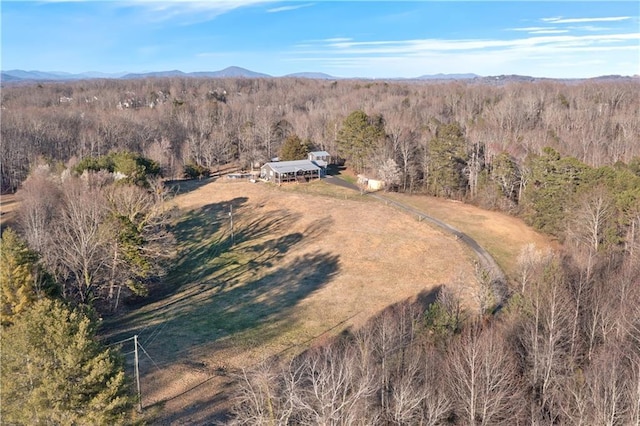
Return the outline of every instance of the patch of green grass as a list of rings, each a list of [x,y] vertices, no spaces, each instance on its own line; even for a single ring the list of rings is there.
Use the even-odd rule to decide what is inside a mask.
[[[367,202],[371,201],[368,197],[364,197],[358,192],[353,190],[328,183],[323,180],[315,180],[304,184],[299,184],[293,183],[281,186],[280,189],[286,192],[293,192],[340,199],[344,199]]]
[[[344,174],[340,174],[340,178],[352,184],[357,184],[357,177],[353,176],[349,174],[343,173]]]

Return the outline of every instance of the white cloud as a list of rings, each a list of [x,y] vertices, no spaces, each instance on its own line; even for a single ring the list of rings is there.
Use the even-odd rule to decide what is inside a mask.
[[[622,21],[632,19],[628,16],[622,16],[620,17],[610,17],[588,18],[564,18],[560,17],[542,18],[542,21],[547,22],[554,24],[580,23],[599,22],[611,22]]]
[[[567,33],[570,31],[569,30],[549,29],[542,29],[540,30],[531,31],[528,33],[533,34],[556,34]]]
[[[515,73],[540,76],[558,76],[560,67],[568,77],[583,77],[608,74],[637,74],[637,69],[629,66],[629,57],[640,61],[640,55],[637,49],[640,33],[569,35],[544,31],[569,31],[567,30],[543,30],[540,34],[508,40],[496,39],[428,39],[360,41],[342,38],[321,40],[297,46],[290,61],[298,60],[335,75],[342,73],[354,75],[355,70],[360,70],[357,74],[362,77],[389,76],[416,76],[429,73],[451,73],[472,72],[482,75],[493,75]],[[591,68],[584,65],[595,62],[601,66]],[[552,64],[561,63],[576,65],[557,66]]]
[[[305,4],[299,4],[287,6],[278,7],[269,9],[266,11],[269,13],[275,13],[289,11],[296,10],[302,8],[310,7],[314,5],[314,3],[309,3]]]
[[[333,37],[335,38],[318,39],[306,40],[296,43],[293,47],[299,51],[308,51],[318,49],[319,46],[323,46],[327,44],[332,45],[338,43],[343,43],[350,42],[354,39],[345,37]]]
[[[210,1],[202,0],[125,0],[130,4],[146,4],[161,7],[171,7],[178,6],[183,7],[187,6],[193,9],[204,9],[227,10],[231,10],[240,7],[261,3],[265,3],[274,2],[274,0],[269,1],[267,0],[214,0]]]
[[[118,1],[111,3],[120,6],[133,6],[143,8],[148,12],[148,18],[150,21],[161,22],[173,19],[181,19],[183,24],[208,21],[216,17],[240,8],[265,4],[274,3],[278,0],[216,0],[212,1],[176,0],[128,0],[123,2]]]
[[[329,38],[321,40],[318,41],[321,41],[330,43],[341,42],[348,42],[352,40],[352,38],[340,37],[336,37],[334,38]]]
[[[530,34],[558,34],[565,33],[569,32],[569,29],[559,29],[556,27],[524,27],[520,28],[511,28],[507,30],[511,31],[526,32]]]
[[[386,41],[346,41],[330,42],[324,45],[323,49],[330,48],[337,52],[342,52],[346,54],[364,54],[369,55],[378,54],[409,54],[433,51],[465,51],[508,48],[521,48],[531,46],[539,46],[551,49],[555,46],[570,44],[578,46],[586,46],[598,43],[616,44],[640,39],[640,33],[626,33],[624,34],[589,35],[565,35],[532,37],[509,40],[486,39],[470,40],[465,39],[459,40],[425,39]]]
[[[567,27],[568,29],[573,30],[586,31],[593,32],[597,32],[606,31],[610,28],[593,26],[586,25],[582,25],[584,26],[571,26]]]
[[[552,29],[555,27],[523,27],[519,28],[510,28],[507,30],[512,31],[520,31],[525,32],[538,31],[543,30]]]
[[[302,59],[306,67],[321,68],[325,72],[338,76],[343,75],[370,78],[399,77],[415,77],[426,74],[447,73],[467,73],[471,72],[481,75],[519,74],[541,77],[572,78],[594,77],[598,75],[617,74],[634,75],[638,70],[614,58],[613,52],[605,50],[594,58],[593,54],[585,55],[563,52],[562,56],[518,49],[483,52],[431,52],[414,56],[397,55],[381,56],[354,56],[328,55],[315,57],[309,56]]]

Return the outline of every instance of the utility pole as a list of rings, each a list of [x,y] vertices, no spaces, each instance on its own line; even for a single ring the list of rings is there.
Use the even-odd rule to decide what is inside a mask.
[[[134,351],[135,363],[135,373],[137,386],[138,406],[138,411],[142,413],[142,404],[140,384],[139,369],[138,343],[138,335],[134,335],[134,343],[135,347]]]
[[[230,219],[230,223],[231,241],[233,247],[235,244],[234,233],[233,214],[233,210],[232,205],[231,203],[230,208],[229,215]]]

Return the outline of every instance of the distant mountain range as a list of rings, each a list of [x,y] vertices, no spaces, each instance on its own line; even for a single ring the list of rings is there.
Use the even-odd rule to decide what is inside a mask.
[[[92,72],[88,72],[76,74],[63,72],[49,72],[35,71],[13,70],[1,71],[1,81],[8,81],[31,80],[39,81],[52,80],[66,81],[64,80],[77,80],[103,78],[120,78],[127,73],[112,73]]]
[[[192,72],[188,73],[178,70],[138,73],[112,73],[88,72],[76,74],[61,72],[28,71],[20,70],[12,70],[2,71],[0,75],[0,81],[5,82],[36,81],[63,81],[106,78],[107,79],[132,79],[155,78],[180,77],[205,78],[275,78],[267,74],[252,71],[241,67],[232,66],[218,71],[214,71]],[[282,77],[320,79],[338,79],[325,73],[310,73],[299,73],[287,75]]]
[[[112,73],[88,72],[75,74],[71,73],[15,70],[2,71],[0,77],[1,82],[40,81],[62,81],[105,78],[106,79],[133,79],[179,77],[208,78],[275,78],[277,77],[234,66],[217,71],[192,72],[188,73],[178,70],[138,73]],[[449,80],[472,79],[480,76],[473,74],[437,74],[435,75],[425,75],[410,79],[398,78],[393,80]],[[303,78],[323,80],[336,80],[341,78],[319,72],[301,72],[280,76],[284,78]]]
[[[131,73],[121,76],[122,79],[130,79],[154,77],[183,77],[206,78],[273,78],[270,75],[256,72],[239,67],[232,66],[218,71],[195,72],[187,73],[177,70],[157,72],[141,73]]]
[[[15,70],[0,71],[0,83],[13,83],[41,81],[66,81],[96,79],[133,79],[179,77],[204,78],[303,78],[325,80],[337,80],[342,78],[318,72],[305,72],[290,74],[279,77],[253,71],[240,67],[233,66],[217,71],[209,71],[185,73],[179,70],[139,73],[115,73],[87,72],[75,74],[71,73]],[[503,84],[507,82],[549,80],[577,81],[585,79],[564,79],[536,78],[527,76],[511,75],[492,76],[484,77],[472,73],[462,74],[441,74],[425,75],[413,78],[401,78],[379,79],[383,80],[414,81],[441,81],[462,80],[493,84]],[[594,79],[605,80],[630,79],[638,80],[638,76],[630,77],[613,75],[597,77]]]

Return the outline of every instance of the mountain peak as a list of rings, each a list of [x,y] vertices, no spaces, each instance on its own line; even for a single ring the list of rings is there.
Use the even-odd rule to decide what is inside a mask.
[[[477,74],[470,73],[456,74],[449,74],[437,73],[439,74],[427,75],[422,75],[416,79],[423,80],[456,80],[473,79],[479,77]]]
[[[299,78],[303,78],[323,80],[333,80],[337,79],[337,78],[328,74],[319,72],[301,72],[297,73],[294,73],[285,75],[284,77]]]

